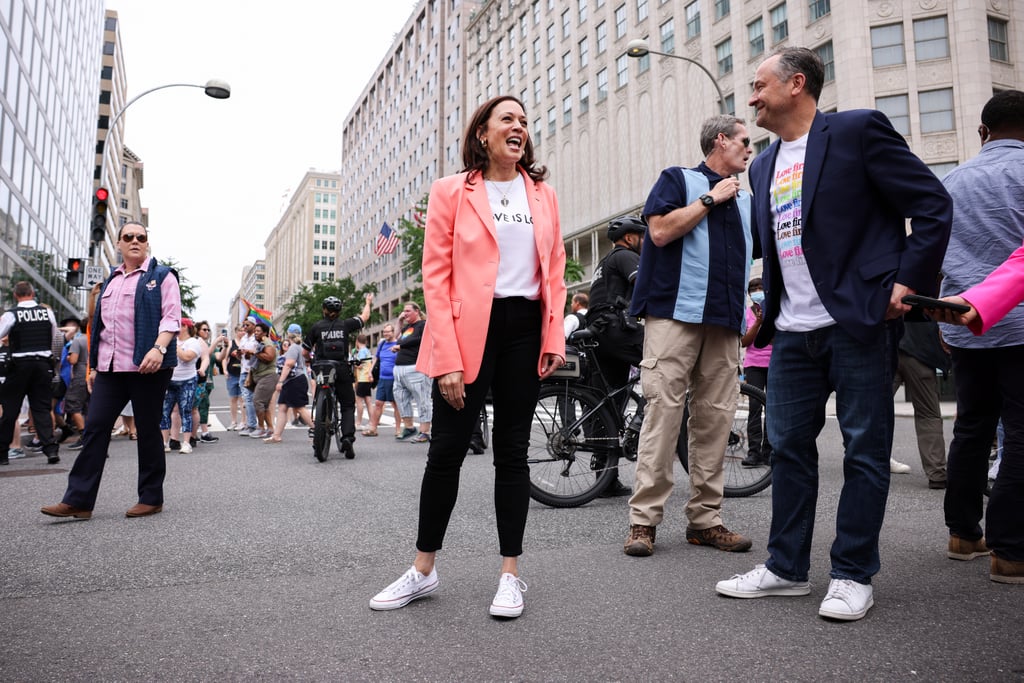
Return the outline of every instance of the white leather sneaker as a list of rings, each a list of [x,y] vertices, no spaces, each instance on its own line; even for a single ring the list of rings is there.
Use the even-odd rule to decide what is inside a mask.
[[[831,579],[828,592],[819,609],[819,615],[827,618],[848,621],[858,620],[864,617],[873,604],[873,587],[869,584],[862,584],[852,580],[844,579]]]
[[[438,588],[439,583],[436,568],[427,575],[422,574],[413,566],[398,579],[372,598],[369,603],[370,608],[374,610],[387,610],[398,609],[407,605],[412,601],[426,596]]]
[[[801,596],[808,595],[810,591],[810,585],[808,581],[801,582],[787,580],[776,575],[767,569],[765,565],[759,564],[751,571],[741,575],[737,574],[727,580],[718,582],[715,588],[718,593],[726,596],[740,598],[758,598],[772,596]]]
[[[910,466],[904,463],[898,461],[890,457],[890,472],[893,473],[902,474],[910,472],[911,468]]]
[[[524,608],[522,593],[527,590],[527,584],[516,576],[510,573],[503,573],[500,578],[498,589],[489,609],[489,613],[493,616],[512,618],[520,616]]]

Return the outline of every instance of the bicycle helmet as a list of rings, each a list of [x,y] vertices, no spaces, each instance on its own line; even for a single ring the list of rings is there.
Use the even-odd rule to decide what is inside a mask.
[[[337,313],[341,311],[342,305],[341,300],[334,296],[329,296],[324,299],[322,303],[322,307],[329,312]]]
[[[626,216],[614,220],[609,223],[607,234],[609,240],[615,242],[623,238],[626,234],[633,233],[642,235],[646,232],[647,226],[640,218],[633,216]]]

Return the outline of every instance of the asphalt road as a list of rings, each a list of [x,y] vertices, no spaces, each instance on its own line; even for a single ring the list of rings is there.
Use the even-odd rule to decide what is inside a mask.
[[[579,509],[553,509],[532,503],[521,570],[528,587],[524,616],[505,622],[487,616],[499,568],[492,502],[492,471],[488,455],[469,457],[463,471],[462,494],[437,565],[442,587],[430,597],[393,612],[371,612],[366,602],[411,564],[420,478],[427,446],[394,442],[387,427],[377,439],[359,438],[356,459],[315,463],[304,430],[289,429],[278,446],[220,431],[221,442],[169,457],[165,511],[151,518],[126,519],[123,512],[135,502],[135,442],[114,440],[94,517],[88,522],[55,521],[38,513],[40,506],[61,500],[72,453],[55,467],[38,457],[17,461],[0,471],[0,681],[99,681],[286,680],[401,681],[839,680],[1024,681],[1024,654],[1020,646],[1024,587],[989,582],[987,560],[957,562],[946,559],[941,491],[928,490],[916,452],[911,419],[897,419],[895,455],[915,468],[909,475],[894,475],[882,540],[882,570],[874,579],[876,605],[860,623],[833,623],[816,616],[828,583],[828,558],[841,473],[841,438],[832,419],[820,439],[822,476],[809,597],[738,600],[717,596],[713,583],[764,561],[771,491],[724,503],[725,523],[755,539],[752,552],[734,555],[686,544],[682,502],[688,487],[681,476],[652,558],[630,558],[620,551],[627,527],[626,499],[601,499]],[[213,403],[227,404],[219,386]]]

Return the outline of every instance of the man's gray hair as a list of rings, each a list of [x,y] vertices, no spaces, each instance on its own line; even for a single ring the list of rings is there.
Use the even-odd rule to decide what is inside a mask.
[[[702,126],[700,136],[700,142],[702,153],[706,156],[710,155],[714,147],[714,143],[719,134],[725,134],[728,138],[734,134],[736,126],[744,124],[744,120],[731,115],[718,115],[705,120]]]

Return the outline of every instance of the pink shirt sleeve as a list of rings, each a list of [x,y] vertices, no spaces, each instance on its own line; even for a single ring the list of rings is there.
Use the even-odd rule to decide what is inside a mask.
[[[969,302],[978,311],[979,317],[968,328],[977,335],[983,334],[1002,319],[1007,313],[1024,300],[1024,245],[1013,252],[1004,263],[995,270],[983,281],[960,295]]]

